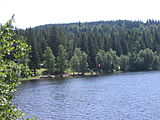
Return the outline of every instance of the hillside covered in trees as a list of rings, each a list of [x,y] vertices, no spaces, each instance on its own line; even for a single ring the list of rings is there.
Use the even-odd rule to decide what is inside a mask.
[[[31,51],[29,55],[25,58],[31,69],[39,69],[43,63],[46,68],[48,68],[48,72],[53,73],[63,73],[68,68],[72,69],[75,72],[84,72],[89,70],[102,72],[113,72],[118,70],[125,71],[156,70],[160,68],[160,21],[148,20],[147,22],[137,21],[119,20],[117,21],[104,21],[84,23],[58,24],[51,24],[39,26],[32,28],[28,28],[24,30],[20,29],[16,30],[17,34],[23,36],[25,40],[31,47]]]

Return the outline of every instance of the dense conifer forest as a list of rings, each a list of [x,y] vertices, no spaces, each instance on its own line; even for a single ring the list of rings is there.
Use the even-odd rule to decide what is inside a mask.
[[[148,20],[146,22],[138,21],[118,20],[116,21],[104,21],[83,23],[57,24],[51,24],[39,26],[32,28],[28,28],[24,30],[18,28],[16,31],[18,35],[23,36],[25,41],[30,45],[32,50],[28,56],[26,56],[29,65],[31,69],[39,69],[43,63],[43,68],[48,66],[44,64],[51,58],[52,68],[48,68],[50,73],[64,73],[65,69],[69,68],[76,72],[93,71],[113,72],[118,70],[125,71],[158,70],[160,67],[160,21]]]
[[[140,21],[129,21],[125,20],[111,21],[105,21],[85,23],[57,24],[44,25],[32,28],[28,28],[24,30],[20,29],[15,29],[12,24],[14,21],[14,16],[5,24],[0,26],[0,59],[1,57],[0,66],[0,111],[0,119],[10,120],[15,119],[23,118],[24,114],[16,108],[12,103],[13,94],[16,90],[16,88],[19,84],[19,78],[24,78],[30,76],[34,71],[36,76],[36,70],[42,68],[47,68],[47,74],[58,74],[62,75],[66,73],[77,73],[84,74],[85,72],[110,73],[118,71],[135,71],[156,70],[160,69],[160,21],[149,20],[145,23]]]

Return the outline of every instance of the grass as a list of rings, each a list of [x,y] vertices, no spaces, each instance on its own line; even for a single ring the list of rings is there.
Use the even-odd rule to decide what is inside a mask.
[[[20,78],[20,81],[24,81],[31,80],[39,80],[40,78],[40,76],[34,76],[34,77],[22,78]]]
[[[47,69],[43,68],[39,69],[37,71],[37,76],[33,76],[26,78],[20,78],[20,81],[33,80],[39,80],[40,78],[44,73]]]
[[[37,75],[36,76],[32,76],[27,78],[20,78],[20,81],[35,80],[39,80],[44,74],[45,76],[45,72],[48,70],[44,68],[42,68],[37,70]],[[76,75],[74,76],[82,75],[81,73],[75,72],[74,73],[71,69],[67,69],[65,72],[65,74],[72,75],[70,76],[74,75],[72,76]],[[83,74],[83,76],[97,75],[96,74],[98,73],[94,72],[90,73],[92,72],[87,72]]]
[[[44,72],[48,70],[44,68],[40,68],[42,69],[37,70],[37,75],[44,75]]]

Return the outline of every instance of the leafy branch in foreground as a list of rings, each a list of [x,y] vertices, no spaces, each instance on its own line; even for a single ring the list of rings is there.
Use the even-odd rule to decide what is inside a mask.
[[[29,70],[27,65],[22,63],[20,63],[20,61],[25,54],[30,50],[28,45],[24,43],[20,40],[15,40],[14,38],[15,34],[13,29],[12,22],[14,22],[14,15],[6,24],[0,27],[0,120],[13,120],[23,118],[21,117],[25,115],[13,105],[11,101],[14,96],[13,97],[13,93],[16,91],[16,87],[21,83],[18,81],[22,74],[27,74]]]

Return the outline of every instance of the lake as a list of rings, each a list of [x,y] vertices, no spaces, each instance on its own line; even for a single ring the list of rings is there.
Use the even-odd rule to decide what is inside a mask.
[[[112,74],[103,76],[81,77],[76,78],[56,79],[48,79],[33,81],[25,81],[18,87],[15,98],[13,102],[17,107],[26,113],[28,117],[35,116],[42,120],[159,120],[160,118],[160,71],[154,71],[150,72],[140,72],[126,73]]]

